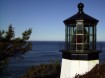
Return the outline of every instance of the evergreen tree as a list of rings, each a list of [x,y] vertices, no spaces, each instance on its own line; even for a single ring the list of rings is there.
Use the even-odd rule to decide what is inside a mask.
[[[32,32],[32,29],[29,29],[23,32],[22,34],[22,38],[19,37],[15,38],[15,32],[13,27],[11,26],[13,25],[9,25],[8,30],[7,31],[1,30],[0,31],[0,61],[12,56],[16,56],[17,55],[22,54],[30,50],[31,50],[32,46],[31,42],[27,41],[27,39],[28,41]]]

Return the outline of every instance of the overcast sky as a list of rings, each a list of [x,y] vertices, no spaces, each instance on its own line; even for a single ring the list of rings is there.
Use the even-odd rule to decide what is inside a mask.
[[[105,41],[105,0],[0,0],[0,29],[2,29],[6,30],[11,23],[14,28],[15,28],[16,37],[19,36],[21,37],[21,33],[25,30],[31,28],[32,28],[32,34],[30,38],[30,40],[45,41],[64,41],[65,39],[65,26],[62,21],[73,15],[77,13],[78,11],[78,10],[77,6],[80,1],[83,3],[84,3],[84,12],[89,15],[99,20],[99,22],[97,26],[97,40],[100,41]]]

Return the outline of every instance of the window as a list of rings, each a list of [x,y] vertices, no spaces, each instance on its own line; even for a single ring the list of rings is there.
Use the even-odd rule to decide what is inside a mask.
[[[77,43],[83,43],[83,35],[77,35]]]
[[[93,35],[93,27],[90,27],[90,35]]]
[[[77,24],[77,34],[82,34],[83,32],[83,25],[79,24],[78,26]]]

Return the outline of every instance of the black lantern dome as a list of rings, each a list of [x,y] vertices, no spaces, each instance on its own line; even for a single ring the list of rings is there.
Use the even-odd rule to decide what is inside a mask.
[[[83,3],[79,3],[77,7],[78,7],[78,12],[74,15],[65,20],[64,21],[65,24],[70,24],[68,23],[73,24],[77,23],[76,22],[76,20],[81,19],[85,20],[84,21],[84,23],[95,24],[99,23],[98,22],[98,20],[88,15],[83,12],[84,4]]]

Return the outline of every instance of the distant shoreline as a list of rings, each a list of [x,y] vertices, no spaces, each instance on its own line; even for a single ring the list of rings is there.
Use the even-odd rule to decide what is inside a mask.
[[[40,41],[34,40],[30,40],[28,41],[37,42],[66,42],[64,41],[48,41],[50,40],[46,41],[48,40],[42,41],[38,40]],[[105,42],[105,41],[95,41],[98,42]]]

